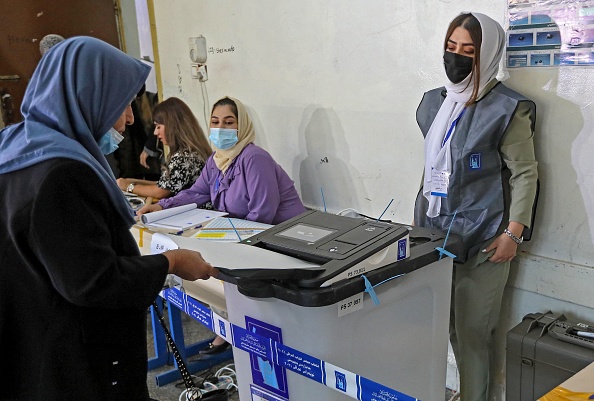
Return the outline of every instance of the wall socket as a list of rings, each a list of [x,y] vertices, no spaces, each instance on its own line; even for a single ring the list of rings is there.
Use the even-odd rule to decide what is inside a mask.
[[[195,63],[191,64],[191,74],[193,79],[197,79],[201,82],[204,82],[208,80],[207,72],[207,68],[205,64],[198,64]]]

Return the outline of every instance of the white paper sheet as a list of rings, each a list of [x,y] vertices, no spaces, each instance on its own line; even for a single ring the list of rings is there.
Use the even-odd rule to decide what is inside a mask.
[[[223,217],[219,217],[203,225],[202,229],[200,231],[193,235],[193,238],[211,241],[238,242],[242,241],[252,236],[260,233],[273,226],[273,225],[261,223],[235,218]]]
[[[141,217],[142,222],[148,226],[177,230],[184,230],[196,227],[206,222],[221,216],[227,215],[228,213],[209,210],[198,209],[196,203],[165,209],[155,212],[144,214]]]
[[[214,229],[222,229],[253,230],[257,229],[262,231],[269,228],[273,227],[273,225],[251,221],[235,218],[221,217],[223,218],[217,218],[209,222],[203,229],[207,230]]]
[[[152,239],[151,250],[174,249],[173,244],[177,245],[179,248],[195,250],[201,253],[204,259],[213,266],[229,269],[299,269],[321,267],[318,265],[275,252],[256,247],[243,244],[227,242],[203,241],[193,238],[189,238],[166,234],[154,233]]]
[[[149,224],[155,221],[163,219],[189,210],[196,209],[197,205],[193,202],[192,204],[184,205],[177,207],[169,208],[154,212],[143,214],[141,217],[141,221],[145,224]]]

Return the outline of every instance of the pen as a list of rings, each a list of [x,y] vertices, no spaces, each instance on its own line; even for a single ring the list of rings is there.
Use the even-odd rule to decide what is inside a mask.
[[[230,218],[228,218],[228,219],[236,234],[240,242],[242,241],[242,239],[240,235],[235,227],[235,226]]]

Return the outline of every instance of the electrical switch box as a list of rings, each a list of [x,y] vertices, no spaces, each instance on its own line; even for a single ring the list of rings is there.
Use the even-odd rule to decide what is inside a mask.
[[[191,61],[194,63],[204,64],[206,62],[207,58],[206,39],[202,36],[197,37],[189,37],[189,53]]]

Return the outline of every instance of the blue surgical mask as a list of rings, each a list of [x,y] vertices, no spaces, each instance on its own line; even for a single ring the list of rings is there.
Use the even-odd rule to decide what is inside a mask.
[[[225,150],[229,149],[235,145],[238,141],[237,129],[210,128],[210,133],[209,138],[212,143],[216,148],[221,150]]]
[[[107,155],[112,153],[118,148],[119,144],[124,138],[119,132],[112,127],[98,142],[99,147],[103,154]]]

